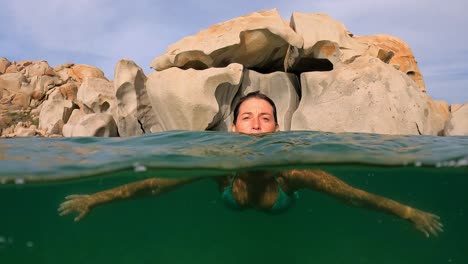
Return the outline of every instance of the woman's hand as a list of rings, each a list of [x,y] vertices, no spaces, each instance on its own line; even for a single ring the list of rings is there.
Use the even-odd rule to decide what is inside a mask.
[[[60,216],[66,215],[74,212],[78,213],[78,216],[74,218],[74,221],[78,221],[85,217],[90,211],[91,209],[94,204],[93,200],[94,201],[91,197],[91,195],[70,195],[65,197],[66,201],[60,204],[58,211]]]
[[[435,235],[433,236],[438,236],[438,233],[443,232],[443,224],[439,222],[440,218],[440,217],[436,215],[432,214],[416,209],[412,208],[411,213],[409,219],[415,225],[416,229],[417,229],[422,232],[429,238],[430,234]]]

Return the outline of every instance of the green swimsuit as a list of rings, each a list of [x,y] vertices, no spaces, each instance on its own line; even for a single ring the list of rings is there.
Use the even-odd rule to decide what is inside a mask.
[[[298,197],[298,191],[294,192],[291,196],[286,193],[281,187],[278,181],[277,176],[274,176],[278,186],[278,197],[274,204],[267,212],[273,213],[277,213],[285,211],[293,205]],[[232,192],[233,183],[237,176],[237,173],[231,180],[230,184],[223,190],[222,197],[225,203],[229,208],[238,210],[242,209],[233,197]]]

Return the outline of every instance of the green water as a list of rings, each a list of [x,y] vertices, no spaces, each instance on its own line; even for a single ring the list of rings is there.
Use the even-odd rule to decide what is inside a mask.
[[[178,131],[125,139],[83,138],[77,139],[9,139],[0,141],[0,241],[0,263],[279,263],[468,263],[468,165],[468,137],[405,137],[362,134],[331,134],[312,132],[287,132],[258,137],[216,132],[190,132]],[[220,199],[216,184],[210,181],[197,182],[156,198],[142,198],[112,203],[96,208],[81,222],[75,223],[72,216],[58,216],[57,208],[67,194],[92,193],[156,175],[163,177],[193,177],[207,175],[217,175],[240,169],[247,170],[258,168],[277,170],[295,168],[323,169],[354,186],[438,215],[444,225],[444,232],[438,237],[427,238],[409,223],[390,215],[349,206],[325,194],[304,190],[294,207],[282,214],[273,215],[251,210],[239,212],[226,208]]]

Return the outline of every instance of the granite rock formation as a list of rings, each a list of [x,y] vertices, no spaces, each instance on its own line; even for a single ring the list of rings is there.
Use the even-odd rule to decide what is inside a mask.
[[[324,14],[293,13],[289,23],[283,20],[276,9],[254,13],[217,24],[194,35],[184,38],[168,47],[167,52],[153,59],[151,66],[155,71],[146,76],[141,68],[130,60],[121,60],[116,64],[114,80],[108,80],[100,69],[90,65],[67,63],[51,68],[46,61],[11,61],[0,57],[0,132],[3,137],[44,136],[137,136],[149,133],[171,130],[231,130],[233,108],[241,96],[257,90],[269,96],[277,103],[280,130],[314,130],[332,132],[352,132],[412,135],[468,135],[466,104],[449,106],[446,102],[432,100],[426,92],[423,75],[409,46],[401,39],[387,35],[354,36],[343,24]]]

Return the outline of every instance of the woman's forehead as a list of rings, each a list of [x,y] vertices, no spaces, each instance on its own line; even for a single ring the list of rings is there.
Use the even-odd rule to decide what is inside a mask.
[[[263,113],[273,114],[273,108],[266,100],[259,98],[250,98],[242,103],[239,108],[239,110],[240,114],[244,113],[253,112],[253,111],[257,112],[259,111]]]

